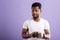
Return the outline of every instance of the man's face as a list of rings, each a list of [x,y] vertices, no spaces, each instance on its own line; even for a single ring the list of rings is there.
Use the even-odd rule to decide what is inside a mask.
[[[41,13],[41,8],[40,10],[38,6],[36,7],[32,7],[32,15],[34,18],[38,18],[40,13]]]

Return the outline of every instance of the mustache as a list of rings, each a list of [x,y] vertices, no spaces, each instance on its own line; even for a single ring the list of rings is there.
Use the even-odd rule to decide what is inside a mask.
[[[39,16],[40,15],[32,14],[33,18],[38,18]]]
[[[39,16],[39,14],[32,14],[32,16]]]

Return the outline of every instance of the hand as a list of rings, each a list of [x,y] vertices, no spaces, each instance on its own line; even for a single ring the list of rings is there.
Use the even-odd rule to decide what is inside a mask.
[[[38,36],[38,32],[34,32],[33,37],[37,37]]]
[[[31,37],[37,37],[38,36],[38,32],[33,32],[32,34],[31,32]]]
[[[37,35],[38,38],[42,38],[42,33],[38,33],[38,37]]]
[[[34,32],[30,34],[32,38],[34,33]]]

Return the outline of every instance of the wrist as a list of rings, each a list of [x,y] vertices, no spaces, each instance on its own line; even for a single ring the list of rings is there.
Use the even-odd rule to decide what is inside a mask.
[[[50,38],[50,36],[46,34],[43,34],[43,38]]]

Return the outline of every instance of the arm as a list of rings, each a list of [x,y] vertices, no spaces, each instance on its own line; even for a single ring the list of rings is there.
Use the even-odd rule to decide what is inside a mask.
[[[44,32],[45,32],[44,37],[48,39],[50,38],[50,33],[48,29],[45,29]]]
[[[31,36],[31,34],[27,34],[28,30],[27,29],[23,29],[22,32],[22,38],[30,38]]]
[[[30,38],[30,34],[28,34],[28,27],[29,21],[28,20],[24,22],[22,30],[22,38]]]
[[[48,21],[46,19],[45,24],[44,30],[45,34],[43,36],[48,39],[50,39],[50,26]]]

